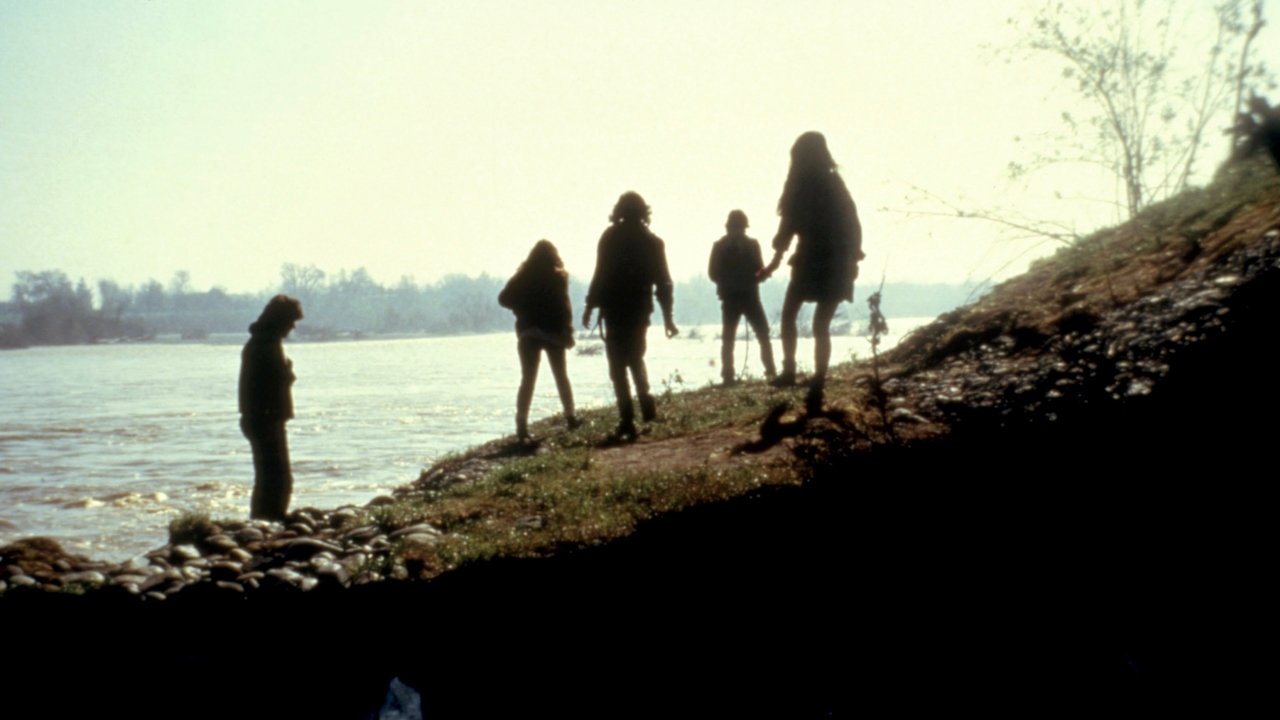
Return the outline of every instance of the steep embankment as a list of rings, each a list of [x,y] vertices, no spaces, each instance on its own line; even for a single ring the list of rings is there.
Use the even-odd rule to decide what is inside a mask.
[[[666,419],[633,445],[606,444],[607,410],[573,433],[538,427],[546,439],[536,451],[500,441],[443,462],[414,484],[367,508],[298,512],[287,525],[188,522],[171,545],[127,567],[96,565],[43,547],[5,548],[3,614],[34,617],[64,630],[67,617],[125,655],[146,645],[117,629],[199,628],[197,636],[272,639],[272,672],[283,682],[311,683],[319,671],[313,653],[342,658],[345,689],[327,698],[291,697],[329,710],[365,708],[396,674],[425,689],[442,714],[555,707],[563,712],[608,715],[621,708],[732,713],[775,701],[792,717],[847,707],[870,696],[919,699],[931,693],[996,694],[1038,683],[1076,694],[1091,687],[1157,685],[1182,691],[1211,673],[1246,682],[1261,674],[1229,639],[1258,633],[1266,552],[1264,486],[1277,394],[1269,337],[1280,302],[1280,185],[1269,165],[1237,165],[1206,190],[1191,192],[1060,253],[912,336],[879,363],[841,366],[829,386],[829,413],[808,418],[791,409],[760,431],[769,410],[800,395],[754,385],[670,395],[662,403]],[[191,673],[243,662],[243,647],[195,641],[183,649]],[[150,655],[143,667],[169,681],[180,671]],[[68,585],[87,594],[36,592]]]

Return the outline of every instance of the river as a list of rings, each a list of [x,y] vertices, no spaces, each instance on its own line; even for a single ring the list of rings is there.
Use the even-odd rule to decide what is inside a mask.
[[[22,536],[45,535],[58,539],[68,550],[104,560],[122,560],[164,544],[169,520],[187,510],[227,518],[247,515],[253,471],[248,444],[239,432],[236,395],[241,337],[231,336],[200,343],[153,343],[52,347],[0,352],[0,538],[0,546]],[[293,390],[297,418],[288,425],[295,486],[291,507],[360,504],[412,480],[438,457],[514,432],[514,398],[520,374],[513,332],[482,335],[285,344],[298,378]],[[667,341],[659,326],[651,329],[647,361],[654,392],[701,387],[720,380],[718,328],[703,326]],[[579,408],[612,404],[604,356],[570,352],[569,370]],[[560,412],[554,385],[544,361],[530,420]],[[833,362],[870,354],[870,345],[864,336],[833,337]],[[881,342],[884,349],[929,318],[890,319],[893,334]],[[812,342],[802,338],[798,354],[802,372],[812,360]],[[746,361],[748,374],[762,374],[754,341]],[[743,341],[738,340],[736,360],[743,367]],[[580,348],[598,344],[598,340],[582,340]]]

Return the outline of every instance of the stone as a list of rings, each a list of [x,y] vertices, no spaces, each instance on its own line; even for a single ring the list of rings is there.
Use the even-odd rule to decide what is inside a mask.
[[[227,561],[221,561],[211,565],[209,570],[210,578],[216,582],[221,581],[232,581],[237,579],[243,572],[242,566],[238,563]]]
[[[120,585],[131,584],[139,586],[148,580],[150,576],[138,573],[121,573],[112,577],[112,583]]]
[[[350,584],[350,575],[346,569],[341,565],[337,563],[331,563],[316,570],[316,579],[323,585],[327,586],[344,587]]]
[[[439,535],[439,530],[427,523],[419,523],[414,525],[408,526],[397,530],[391,533],[389,537],[392,539],[397,539],[407,535],[420,534],[430,534]]]
[[[83,572],[73,572],[65,574],[60,578],[64,585],[74,583],[100,585],[106,582],[106,578],[102,573],[95,571],[87,571]]]
[[[330,526],[336,528],[357,517],[359,513],[357,509],[351,506],[344,506],[333,511],[329,517],[329,522]]]
[[[199,550],[193,545],[187,544],[173,546],[170,555],[174,562],[181,563],[201,557]]]
[[[335,556],[327,550],[316,555],[309,559],[308,564],[312,569],[317,570],[328,565],[335,563]]]
[[[253,559],[253,554],[244,549],[240,548],[237,548],[230,551],[227,555],[229,560],[242,563],[246,563]]]
[[[215,586],[220,590],[231,592],[239,593],[243,594],[245,592],[245,588],[238,583],[230,581],[217,581]]]
[[[400,537],[400,541],[405,545],[410,546],[429,547],[433,546],[439,542],[440,536],[435,534],[419,533],[414,533]]]
[[[382,534],[381,528],[373,525],[366,525],[347,531],[343,536],[343,540],[347,542],[358,543],[365,543]]]
[[[230,537],[224,534],[215,534],[204,539],[203,544],[206,550],[213,550],[219,552],[225,553],[238,548],[238,543]]]
[[[287,568],[276,568],[267,571],[263,580],[265,585],[269,579],[272,584],[282,584],[297,587],[301,585],[304,577],[301,573]]]
[[[144,593],[171,582],[177,578],[171,577],[167,572],[163,572],[152,575],[138,585]]]
[[[254,542],[260,542],[264,540],[266,536],[262,530],[256,527],[249,526],[242,528],[235,533],[234,538],[237,543],[241,545],[245,545]]]
[[[144,593],[144,597],[149,600],[156,601],[163,601],[167,599],[167,595],[161,592],[152,591]]]
[[[356,572],[367,563],[369,559],[369,555],[364,552],[352,552],[343,557],[339,562],[350,572]]]
[[[297,538],[286,543],[283,548],[285,555],[288,559],[308,559],[318,553],[325,551],[335,554],[342,553],[342,548],[333,543],[314,538]]]

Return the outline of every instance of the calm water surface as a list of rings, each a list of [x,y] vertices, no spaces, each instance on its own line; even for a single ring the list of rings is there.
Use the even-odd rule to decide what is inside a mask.
[[[41,348],[0,353],[0,545],[26,535],[50,535],[70,550],[103,559],[122,560],[164,544],[168,520],[185,510],[225,517],[247,515],[253,476],[248,444],[239,432],[236,395],[241,337],[203,344],[131,344]],[[288,425],[295,484],[291,507],[360,504],[412,480],[439,456],[514,432],[514,397],[520,374],[513,332],[477,336],[285,344],[298,376],[294,389],[296,419]],[[719,380],[719,328],[704,327],[667,341],[658,327],[651,330],[647,360],[654,393],[664,390],[664,379],[676,389],[700,387]],[[603,355],[570,354],[569,371],[580,408],[613,403]],[[561,411],[554,384],[544,362],[531,415],[536,420]],[[834,337],[834,360],[870,353],[865,337]],[[890,344],[926,319],[891,320]],[[812,360],[812,343],[802,339],[798,355],[803,371]],[[761,370],[753,341],[746,369],[757,377]],[[737,364],[743,367],[742,341],[738,341]]]

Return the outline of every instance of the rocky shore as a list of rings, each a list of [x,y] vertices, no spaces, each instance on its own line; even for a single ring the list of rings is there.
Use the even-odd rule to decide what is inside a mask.
[[[249,521],[198,522],[181,530],[182,539],[122,563],[106,563],[66,553],[54,541],[44,538],[24,539],[5,547],[0,575],[0,589],[78,592],[103,591],[136,598],[143,602],[162,602],[193,585],[205,585],[223,593],[305,591],[344,588],[388,579],[407,579],[408,573],[403,564],[396,565],[393,549],[437,543],[439,532],[428,524],[418,524],[388,532],[375,525],[350,526],[359,511],[352,506],[328,511],[306,508],[293,511],[285,522]]]

